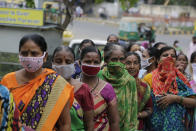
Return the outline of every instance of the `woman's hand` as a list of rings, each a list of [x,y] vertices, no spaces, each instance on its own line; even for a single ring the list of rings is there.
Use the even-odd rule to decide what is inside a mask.
[[[160,108],[165,108],[169,105],[176,102],[177,96],[172,94],[165,94],[164,96],[160,98],[157,102],[158,106],[162,107]]]

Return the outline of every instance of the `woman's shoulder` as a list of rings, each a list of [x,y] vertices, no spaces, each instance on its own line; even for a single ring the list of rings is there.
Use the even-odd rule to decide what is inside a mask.
[[[16,75],[15,77],[16,73],[17,72],[12,72],[7,74],[2,78],[1,83],[2,85],[7,86],[8,82],[9,84],[14,82],[16,79]]]
[[[149,87],[148,86],[147,82],[143,81],[145,80],[140,79],[140,85],[145,88]]]

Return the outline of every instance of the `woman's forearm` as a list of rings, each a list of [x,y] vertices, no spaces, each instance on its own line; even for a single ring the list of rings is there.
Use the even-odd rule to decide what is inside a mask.
[[[176,98],[176,102],[183,105],[184,106],[188,108],[192,108],[196,107],[196,98],[192,98],[188,97],[177,96]]]

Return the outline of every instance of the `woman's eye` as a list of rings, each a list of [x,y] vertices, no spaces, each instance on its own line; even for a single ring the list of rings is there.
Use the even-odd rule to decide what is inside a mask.
[[[21,52],[20,54],[23,56],[28,56],[28,52]]]
[[[54,61],[56,62],[55,63],[61,64],[62,62],[62,60],[58,59]]]

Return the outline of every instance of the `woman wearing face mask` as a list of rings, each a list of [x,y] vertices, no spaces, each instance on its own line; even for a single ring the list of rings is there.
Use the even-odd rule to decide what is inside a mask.
[[[120,130],[124,131],[131,130],[137,130],[138,128],[138,121],[137,117],[138,112],[137,99],[137,93],[136,82],[134,78],[130,75],[129,74],[124,64],[126,51],[125,50],[122,46],[114,44],[110,44],[105,46],[104,51],[104,60],[107,64],[107,66],[100,72],[99,73],[99,77],[104,80],[105,80],[111,84],[114,88],[116,95],[117,95],[118,109],[120,116]]]
[[[191,55],[191,59],[190,60],[191,64],[192,78],[193,78],[191,82],[190,80],[191,87],[193,88],[194,92],[196,92],[196,52],[193,52]]]
[[[152,100],[150,94],[151,91],[150,88],[145,82],[138,78],[138,74],[141,67],[140,58],[138,54],[129,52],[131,53],[127,53],[126,56],[125,62],[126,68],[131,76],[135,76],[134,77],[136,80],[137,90],[138,100],[137,98],[138,108],[138,113],[139,125],[138,130],[147,130],[147,127],[145,127],[146,123],[145,118],[149,117],[152,113]]]
[[[74,131],[93,131],[94,127],[94,121],[93,123],[94,113],[94,108],[93,99],[89,89],[88,85],[81,82],[77,80],[71,78],[73,73],[75,72],[75,68],[74,63],[75,56],[73,51],[71,48],[64,46],[60,46],[55,49],[53,54],[52,61],[53,69],[64,78],[72,85],[74,86],[74,98],[75,96],[74,102],[70,111],[71,117],[71,130]]]
[[[188,80],[191,81],[192,80],[191,75],[189,75],[186,71],[186,69],[188,65],[188,58],[185,54],[181,53],[177,56],[176,61],[176,67],[181,73],[185,75]]]
[[[39,35],[35,34],[33,35],[27,35],[23,37],[20,41],[19,48],[19,59],[23,69],[8,74],[3,77],[1,83],[7,87],[13,95],[14,99],[16,103],[16,107],[18,108],[21,119],[21,123],[35,130],[46,131],[46,130],[50,131],[56,128],[59,130],[70,130],[70,118],[69,109],[72,104],[73,98],[73,89],[71,85],[53,70],[47,69],[42,68],[43,63],[47,60],[47,45],[44,38]],[[56,123],[59,127],[54,127]]]
[[[146,70],[145,71],[143,74],[139,74],[139,78],[143,78],[145,82],[146,81],[151,87],[152,85],[151,81],[152,75],[152,73],[151,72],[157,68],[157,63],[158,65],[157,61],[159,54],[159,50],[155,49],[157,48],[152,47],[148,49],[143,51],[142,55],[141,66],[142,70]]]
[[[112,86],[108,83],[102,80],[97,77],[97,73],[100,71],[101,55],[99,51],[99,50],[94,47],[87,47],[82,50],[81,54],[80,61],[82,72],[81,81],[88,84],[93,97],[94,103],[94,110],[95,114],[94,119],[95,123],[94,130],[97,131],[110,131],[108,130],[115,131],[120,131],[119,128],[119,119],[117,107],[116,96]]]
[[[95,45],[93,41],[89,39],[85,39],[80,43],[78,51],[79,55],[76,57],[79,57],[75,59],[78,60],[79,60],[81,51],[83,49],[86,47],[92,46],[95,47]],[[72,78],[76,79],[81,77],[80,76],[81,72],[82,72],[78,62],[77,60],[75,63],[75,72],[72,77]]]
[[[196,94],[191,90],[189,82],[183,74],[175,67],[176,55],[175,49],[171,47],[163,47],[160,51],[160,57],[159,61],[158,68],[152,72],[152,92],[153,108],[153,112],[151,116],[151,118],[152,130],[167,131],[171,131],[178,130],[176,131],[185,130],[191,130],[190,123],[189,124],[190,120],[185,118],[191,118],[192,116],[188,114],[190,109],[196,106],[196,100],[195,98]]]

